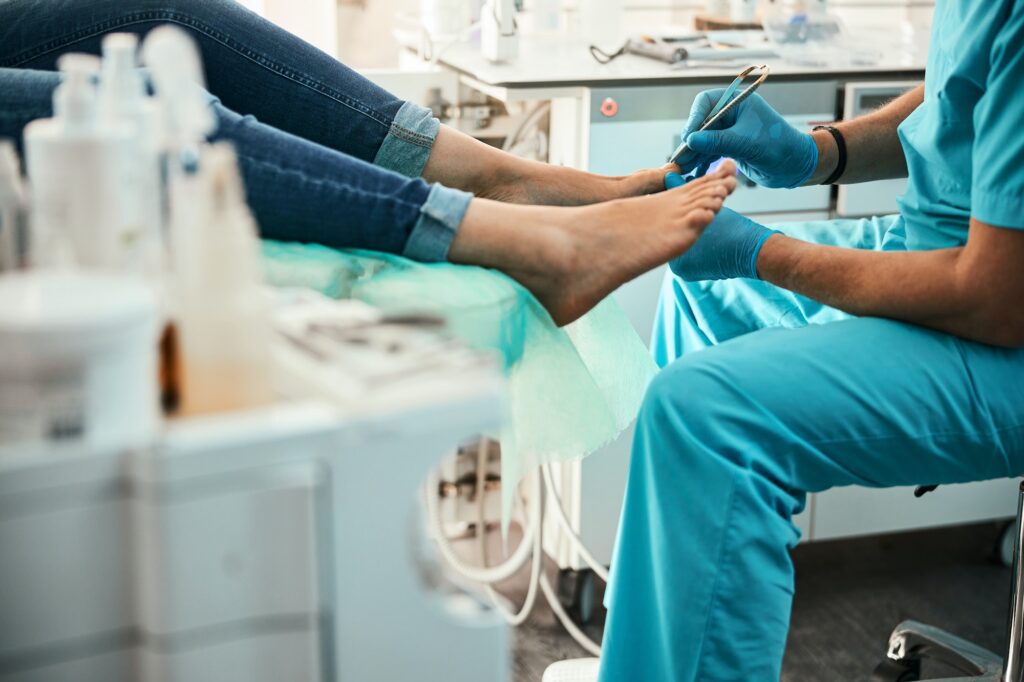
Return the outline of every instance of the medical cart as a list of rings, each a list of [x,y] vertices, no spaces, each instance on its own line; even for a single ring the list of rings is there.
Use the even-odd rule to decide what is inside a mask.
[[[125,451],[95,452],[79,449],[0,453],[0,679],[4,682],[182,682],[383,681],[468,682],[509,679],[511,646],[508,629],[493,610],[442,580],[419,510],[422,481],[441,456],[472,435],[499,428],[504,419],[503,384],[496,370],[429,374],[422,398],[401,403],[366,396],[357,409],[341,409],[329,402],[290,402],[250,411],[174,421],[151,447]]]

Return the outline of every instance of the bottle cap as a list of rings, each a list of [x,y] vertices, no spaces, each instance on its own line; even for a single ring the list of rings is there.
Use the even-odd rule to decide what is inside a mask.
[[[103,40],[102,47],[103,56],[101,78],[99,90],[99,108],[103,117],[133,115],[145,97],[145,86],[137,64],[138,39],[134,34],[126,33],[108,34]]]
[[[91,54],[70,53],[59,58],[57,65],[63,76],[63,80],[54,92],[54,103],[55,117],[62,119],[68,126],[90,126],[94,119],[96,99],[96,89],[94,79],[100,68],[100,60]]]
[[[216,128],[216,120],[204,88],[205,84],[199,51],[191,37],[183,30],[173,26],[162,26],[152,30],[145,39],[142,50],[143,59],[152,74],[157,96],[165,109],[164,118],[169,138],[177,145],[192,145],[200,143]]]

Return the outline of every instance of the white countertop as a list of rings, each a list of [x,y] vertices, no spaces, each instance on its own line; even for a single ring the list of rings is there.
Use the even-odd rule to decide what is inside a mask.
[[[677,82],[721,82],[724,76],[734,75],[739,69],[734,61],[716,66],[703,61],[699,66],[676,69],[665,63],[633,55],[624,55],[609,64],[599,64],[589,53],[587,43],[564,35],[551,36],[521,36],[518,57],[513,63],[495,64],[483,59],[477,42],[454,45],[444,51],[439,62],[479,85],[504,89],[557,89],[561,88],[659,84]],[[805,80],[811,77],[844,78],[862,80],[878,77],[920,77],[926,62],[926,45],[900,45],[898,40],[885,40],[875,34],[870,41],[879,56],[878,64],[850,64],[825,67],[813,67],[791,64],[778,57],[745,58],[739,61],[747,63],[768,63],[771,67],[773,80]]]

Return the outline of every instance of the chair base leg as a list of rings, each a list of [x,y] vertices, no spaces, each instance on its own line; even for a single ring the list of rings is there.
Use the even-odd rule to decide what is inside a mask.
[[[920,661],[925,660],[939,661],[962,673],[962,677],[946,678],[941,682],[1001,682],[1003,661],[1001,657],[968,641],[935,627],[908,620],[897,626],[890,637],[888,655],[889,661],[880,665],[874,674],[876,682],[908,682],[920,679]]]

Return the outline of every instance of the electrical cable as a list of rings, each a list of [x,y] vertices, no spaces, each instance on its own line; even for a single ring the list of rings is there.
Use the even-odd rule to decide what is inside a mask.
[[[541,467],[547,493],[553,503],[552,507],[555,511],[556,517],[562,530],[569,538],[574,548],[591,570],[606,583],[609,581],[609,573],[607,568],[595,559],[587,547],[572,528],[559,495],[554,485],[550,464],[545,464]]]
[[[502,150],[508,152],[520,141],[526,131],[537,124],[540,120],[550,109],[551,105],[550,101],[546,101],[537,105],[523,120],[512,133],[507,136],[503,145]]]
[[[491,599],[495,607],[499,610],[510,625],[516,627],[524,623],[532,611],[535,604],[540,580],[543,576],[542,571],[542,561],[543,557],[541,532],[534,532],[533,552],[532,557],[530,579],[526,597],[524,603],[519,612],[514,614],[506,609],[502,604],[503,598],[489,585],[484,586],[485,591]],[[539,519],[543,519],[543,491],[542,495]],[[529,523],[534,523],[534,519],[530,519]]]
[[[432,472],[428,478],[427,503],[430,528],[441,554],[454,571],[473,582],[481,584],[494,606],[508,623],[514,627],[522,624],[534,609],[538,590],[543,594],[557,619],[576,642],[592,655],[600,656],[601,647],[576,624],[565,610],[543,569],[543,529],[545,498],[550,496],[559,526],[582,559],[601,579],[608,582],[608,571],[592,554],[572,528],[556,489],[549,464],[544,464],[529,477],[530,490],[525,502],[520,495],[517,500],[526,513],[523,520],[524,536],[512,556],[498,566],[473,567],[467,564],[456,554],[444,530],[438,501],[439,479],[437,472]],[[520,570],[527,558],[531,559],[530,578],[526,597],[520,610],[514,613],[505,605],[506,599],[494,590],[493,584],[507,579]],[[483,528],[485,495],[477,494],[477,522],[482,535]],[[487,441],[483,438],[478,445],[477,467],[486,466]],[[478,468],[477,476],[478,486],[481,476]]]
[[[600,64],[607,64],[626,53],[628,42],[627,40],[618,50],[612,53],[608,53],[604,51],[596,45],[589,45],[589,51],[592,57]]]
[[[444,44],[439,48],[435,47],[433,38],[425,25],[421,25],[425,37],[430,49],[430,55],[427,59],[430,67],[436,67],[442,55],[452,47],[464,41],[468,40],[473,31],[479,29],[482,25],[482,21],[477,21],[456,33],[454,37],[448,42]]]
[[[486,484],[488,464],[489,442],[486,437],[481,437],[477,445],[476,470],[477,522],[476,535],[480,557],[480,566],[486,569],[489,565],[486,538],[486,513],[484,497],[486,496]]]
[[[445,534],[441,517],[438,491],[439,487],[439,476],[435,470],[428,477],[427,501],[428,523],[442,556],[454,570],[472,581],[485,584],[491,584],[504,581],[513,576],[531,557],[534,534],[540,530],[534,523],[526,523],[523,539],[511,557],[501,564],[496,566],[485,568],[476,567],[466,563],[456,554]],[[540,475],[534,475],[531,479],[531,488],[529,498],[528,519],[539,518],[539,508],[541,504],[542,485]]]
[[[543,572],[540,576],[540,587],[552,610],[562,625],[578,644],[594,656],[600,657],[602,649],[600,645],[593,641],[582,631],[565,611],[546,576]]]

